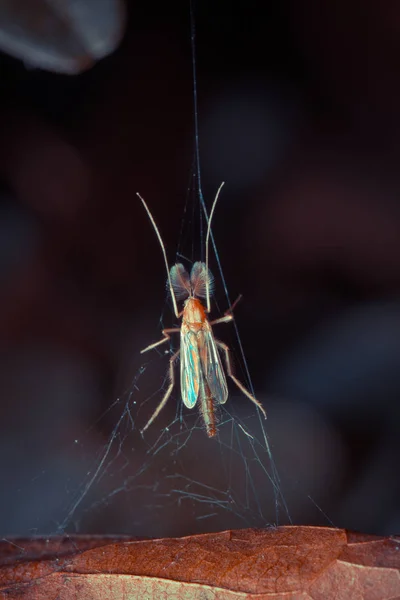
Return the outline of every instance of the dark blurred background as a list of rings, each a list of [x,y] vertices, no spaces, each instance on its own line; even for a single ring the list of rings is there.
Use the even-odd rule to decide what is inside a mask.
[[[332,0],[322,4],[316,0],[242,3],[200,1],[195,6],[201,161],[205,196],[210,203],[220,181],[227,181],[214,220],[214,233],[231,296],[244,293],[236,315],[255,389],[270,415],[267,425],[294,523],[328,522],[323,513],[337,526],[388,534],[400,530],[398,433],[400,381],[400,6],[395,2]],[[125,35],[115,52],[83,72],[72,75],[44,71],[3,53],[0,57],[0,274],[2,280],[0,322],[0,532],[5,535],[56,530],[58,521],[47,522],[81,480],[79,457],[94,456],[106,443],[115,424],[115,416],[96,421],[117,397],[121,370],[147,344],[159,338],[158,318],[164,301],[165,272],[157,240],[134,192],[140,191],[150,205],[173,261],[192,174],[194,134],[189,2],[140,4],[129,0]],[[113,509],[123,522],[123,507],[117,504],[93,526],[99,532],[113,529]],[[175,398],[165,409],[155,425],[160,428],[170,423],[176,409]],[[164,533],[191,532],[190,517],[184,526],[171,523]],[[233,397],[246,412],[247,399]],[[69,452],[75,438],[79,447],[75,454]],[[125,533],[136,533],[126,519]],[[142,412],[143,425],[152,410]],[[164,322],[173,324],[167,310]]]

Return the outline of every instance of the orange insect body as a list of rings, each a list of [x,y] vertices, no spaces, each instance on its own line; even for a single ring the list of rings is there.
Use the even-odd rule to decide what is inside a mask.
[[[213,277],[208,268],[208,243],[211,227],[211,221],[222,185],[220,185],[209,216],[206,240],[206,262],[195,262],[189,275],[183,264],[176,264],[169,270],[165,248],[159,231],[151,213],[142,197],[138,194],[148,214],[160,243],[168,275],[167,283],[173,304],[175,316],[183,320],[180,328],[163,329],[163,339],[145,348],[142,353],[155,348],[169,340],[171,333],[180,333],[180,349],[170,357],[170,383],[161,401],[142,431],[146,430],[164,407],[173,390],[175,380],[174,371],[174,363],[180,355],[180,375],[182,400],[186,407],[192,409],[198,401],[208,437],[214,437],[216,433],[216,420],[214,403],[218,405],[226,403],[228,396],[227,383],[219,351],[224,353],[227,373],[239,389],[266,415],[264,408],[233,374],[229,349],[227,345],[213,337],[212,325],[233,321],[232,306],[223,316],[210,322],[206,316],[210,311],[210,299],[213,289]],[[184,309],[178,312],[178,300],[184,300]],[[198,299],[205,298],[206,306]]]
[[[204,323],[209,323],[203,306],[199,299],[193,297],[189,297],[185,302],[182,318],[182,327],[186,327],[188,331],[192,331],[195,332],[202,328]]]
[[[209,438],[215,437],[217,433],[217,429],[216,426],[217,422],[215,412],[214,401],[210,390],[207,384],[205,382],[204,387],[204,392],[201,397],[200,407],[200,411],[203,419],[207,434]]]
[[[214,437],[217,431],[214,401],[218,404],[226,402],[228,395],[226,380],[218,352],[215,346],[212,330],[201,301],[191,295],[185,302],[182,316],[181,335],[181,386],[182,400],[187,407],[192,408],[199,401],[200,410],[208,437]]]
[[[214,400],[209,385],[202,375],[202,364],[207,364],[207,352],[206,339],[212,334],[212,330],[202,303],[197,298],[189,297],[185,302],[183,310],[181,330],[181,338],[185,337],[187,339],[193,333],[194,343],[189,350],[190,353],[189,362],[193,371],[191,374],[192,381],[199,382],[199,384],[194,391],[194,396],[199,399],[200,412],[203,419],[208,437],[215,437],[217,433]],[[187,391],[190,388],[188,379],[189,371],[186,366],[188,361],[181,360],[181,380],[182,400],[184,396],[183,390]],[[192,403],[187,396],[184,401],[185,405],[191,408]]]

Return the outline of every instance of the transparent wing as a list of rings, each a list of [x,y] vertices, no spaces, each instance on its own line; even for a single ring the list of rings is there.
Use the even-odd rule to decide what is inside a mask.
[[[177,300],[180,300],[189,296],[191,291],[191,285],[188,273],[183,265],[179,263],[173,266],[170,271],[170,277],[174,293]],[[167,288],[169,291],[169,282],[167,279]]]
[[[185,333],[181,333],[181,390],[182,400],[186,407],[193,408],[197,401],[201,384],[201,379],[203,376],[201,368],[201,364],[198,343],[195,333],[189,331]]]
[[[205,263],[201,262],[194,262],[191,272],[190,279],[193,295],[200,298],[206,298],[206,280],[208,277],[209,287],[209,292],[211,296],[214,289],[214,278],[210,270],[208,268],[208,274]]]
[[[211,392],[213,399],[219,404],[224,404],[228,398],[228,389],[225,374],[222,363],[212,332],[210,325],[209,329],[204,332],[204,348],[201,354],[202,367],[204,375]]]

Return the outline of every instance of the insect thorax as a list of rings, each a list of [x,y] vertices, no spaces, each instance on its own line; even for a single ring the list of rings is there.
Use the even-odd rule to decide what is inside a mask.
[[[183,320],[189,324],[194,323],[204,323],[207,319],[204,307],[201,302],[201,301],[191,295],[190,297],[185,300],[184,305]]]

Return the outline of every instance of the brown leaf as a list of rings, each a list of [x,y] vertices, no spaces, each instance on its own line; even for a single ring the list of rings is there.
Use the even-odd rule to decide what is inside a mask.
[[[280,527],[261,530],[249,529],[177,538],[149,540],[88,536],[25,540],[5,540],[0,545],[0,598],[113,599],[142,599],[146,598],[236,600],[253,598],[275,600],[325,600],[331,598],[338,600],[379,600],[400,598],[400,539],[349,533],[344,530],[314,527]]]

